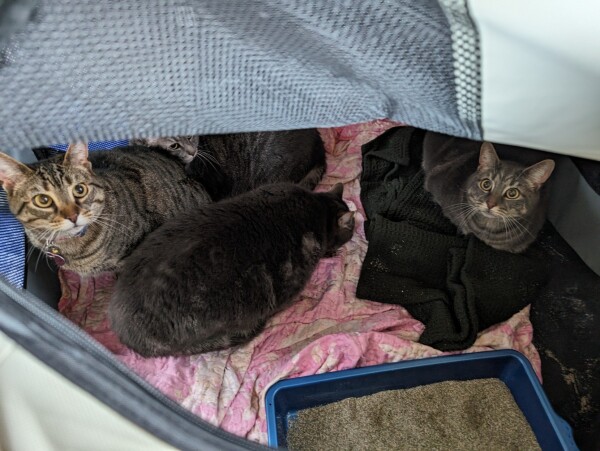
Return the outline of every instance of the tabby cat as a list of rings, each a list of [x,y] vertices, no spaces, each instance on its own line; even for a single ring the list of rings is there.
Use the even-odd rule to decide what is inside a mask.
[[[496,249],[516,253],[523,252],[536,238],[546,218],[547,198],[545,183],[553,172],[555,165],[553,160],[547,159],[527,167],[519,163],[508,160],[500,160],[492,144],[484,141],[477,154],[449,145],[444,147],[424,146],[423,163],[425,174],[425,189],[431,193],[435,202],[441,206],[445,216],[453,222],[463,234],[471,233],[488,245]]]
[[[138,244],[145,234],[157,227],[175,214],[212,201],[200,183],[187,177],[182,163],[158,148],[127,147],[88,154],[87,144],[78,143],[70,146],[64,156],[58,156],[30,165],[25,165],[0,152],[0,181],[7,194],[10,210],[23,225],[30,242],[65,268],[84,275],[118,269],[121,260]]]
[[[316,128],[286,131],[241,133],[233,134],[137,139],[135,143],[162,147],[186,163],[188,174],[202,183],[215,201],[249,191],[261,185],[280,182],[288,182],[297,183],[306,188],[312,189],[318,184],[325,170],[325,155],[323,143]]]
[[[331,254],[351,238],[354,227],[354,216],[342,199],[343,186],[339,183],[329,193],[313,193],[292,183],[264,186],[244,194],[182,213],[149,234],[124,262],[122,274],[118,280],[109,307],[109,317],[112,328],[122,342],[143,356],[185,355],[212,351],[247,342],[262,330],[268,318],[291,303],[306,285],[320,258]]]
[[[174,156],[180,159],[186,165],[190,164],[199,152],[199,136],[178,136],[176,137],[165,137],[143,138],[138,138],[130,140],[130,144],[135,145],[139,145],[149,147],[159,147],[167,151]]]

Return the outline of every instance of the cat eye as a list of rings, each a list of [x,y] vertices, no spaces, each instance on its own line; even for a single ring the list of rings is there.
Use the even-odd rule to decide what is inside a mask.
[[[86,196],[87,195],[89,190],[86,184],[78,184],[73,187],[73,193],[74,197],[78,198],[82,198]]]
[[[53,201],[51,197],[44,194],[37,194],[33,199],[33,204],[40,208],[46,208],[50,207],[53,203]]]
[[[179,149],[181,147],[179,143],[174,143],[170,145],[169,148],[175,150]]]
[[[484,191],[490,191],[492,188],[493,183],[492,182],[490,179],[484,179],[479,182],[479,184],[480,188]]]
[[[509,199],[517,199],[520,195],[520,193],[518,189],[514,188],[509,188],[505,193],[505,197],[506,197]]]

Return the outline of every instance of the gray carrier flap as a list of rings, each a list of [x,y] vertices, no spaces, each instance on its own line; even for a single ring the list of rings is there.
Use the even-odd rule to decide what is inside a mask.
[[[111,353],[47,304],[27,290],[14,287],[4,277],[0,276],[0,331],[39,360],[65,378],[83,389],[119,414],[168,444],[183,450],[233,450],[266,448],[226,432],[205,422],[180,406],[144,381],[116,359]],[[41,290],[44,283],[41,279],[36,282]],[[71,418],[77,418],[79,412],[72,412]],[[44,275],[46,281],[52,280]]]

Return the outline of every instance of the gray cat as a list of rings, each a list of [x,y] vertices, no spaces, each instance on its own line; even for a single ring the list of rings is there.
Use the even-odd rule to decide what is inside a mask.
[[[474,153],[459,146],[452,146],[452,139],[447,146],[424,145],[423,164],[425,175],[425,189],[431,193],[435,202],[441,206],[445,216],[453,222],[463,234],[471,233],[488,245],[496,249],[516,253],[523,252],[536,238],[546,218],[547,194],[544,185],[552,173],[555,165],[553,160],[547,159],[527,167],[517,162],[499,159],[493,145],[487,142],[483,143],[478,153]]]
[[[31,165],[25,165],[0,152],[0,181],[7,194],[10,210],[23,225],[31,244],[43,251],[60,266],[84,275],[117,270],[123,257],[130,253],[146,234],[177,213],[212,201],[200,183],[187,177],[182,163],[160,149],[150,149],[143,147],[127,147],[88,154],[87,144],[79,143],[70,146],[66,153]]]
[[[193,159],[197,156],[199,149],[199,136],[177,136],[175,137],[170,137],[138,138],[130,140],[130,145],[137,145],[149,147],[158,147],[164,149],[187,165],[191,163]]]
[[[290,304],[301,292],[321,258],[330,255],[351,238],[354,227],[354,216],[342,199],[343,186],[339,183],[329,193],[314,193],[289,183],[264,186],[236,197],[188,211],[172,219],[150,234],[125,261],[122,273],[116,284],[109,308],[110,323],[121,342],[143,356],[185,355],[212,351],[247,342],[262,330],[267,319]]]
[[[201,182],[215,201],[249,191],[262,185],[281,182],[292,182],[312,190],[321,179],[325,169],[325,153],[323,143],[316,128],[285,131],[240,133],[230,134],[139,139],[133,142],[161,147],[178,157],[187,164],[187,171],[190,176]]]

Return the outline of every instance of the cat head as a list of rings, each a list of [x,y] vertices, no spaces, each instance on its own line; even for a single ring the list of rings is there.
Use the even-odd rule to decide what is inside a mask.
[[[21,163],[7,155],[0,152],[0,183],[7,194],[10,210],[23,225],[29,236],[36,245],[40,246],[49,241],[55,241],[83,234],[88,226],[100,216],[104,205],[104,190],[95,180],[89,160],[87,144],[77,143],[69,146],[64,158],[57,157],[29,166]]]
[[[352,238],[355,224],[354,213],[350,211],[343,199],[343,184],[337,183],[328,193],[320,193],[325,197],[331,216],[328,226],[328,238],[329,236],[326,255],[333,255],[335,251]]]
[[[196,135],[192,136],[159,137],[147,138],[140,138],[131,140],[131,145],[140,145],[150,147],[158,147],[164,149],[172,155],[178,158],[186,164],[188,164],[192,161],[198,150],[199,142],[199,137]]]
[[[478,213],[489,219],[511,218],[520,219],[535,214],[540,202],[541,189],[554,170],[555,164],[553,160],[543,160],[531,166],[527,167],[515,162],[499,159],[494,147],[491,143],[484,142],[480,148],[479,164],[475,173],[469,178],[466,188],[466,196],[467,202],[474,210],[469,211]]]

